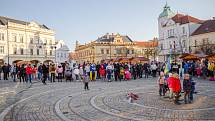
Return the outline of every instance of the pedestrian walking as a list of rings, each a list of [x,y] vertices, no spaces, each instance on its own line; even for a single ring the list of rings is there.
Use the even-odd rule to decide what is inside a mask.
[[[78,68],[77,65],[74,69],[74,72],[76,80],[77,82],[79,79],[79,75],[80,73]]]

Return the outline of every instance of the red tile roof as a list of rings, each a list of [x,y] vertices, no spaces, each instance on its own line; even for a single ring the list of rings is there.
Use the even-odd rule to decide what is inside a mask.
[[[158,42],[147,42],[135,41],[135,43],[134,41],[135,45],[139,46],[148,47],[154,47],[158,46]]]
[[[184,24],[193,22],[191,23],[200,23],[204,22],[204,21],[193,17],[188,15],[178,14],[176,14],[173,18],[172,16],[172,20],[176,22],[177,23]]]
[[[197,35],[206,33],[215,32],[215,20],[208,20],[206,21],[197,29],[191,34],[193,35]]]

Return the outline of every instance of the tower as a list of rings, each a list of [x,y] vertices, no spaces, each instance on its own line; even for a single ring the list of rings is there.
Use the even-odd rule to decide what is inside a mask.
[[[163,36],[162,28],[165,24],[169,18],[171,18],[176,15],[170,8],[167,3],[166,3],[163,9],[162,14],[161,12],[158,18],[158,27],[159,31],[158,29],[159,33],[159,39],[164,39],[164,34]]]

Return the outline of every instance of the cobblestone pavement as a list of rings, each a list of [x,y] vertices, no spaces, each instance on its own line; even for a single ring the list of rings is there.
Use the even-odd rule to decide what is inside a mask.
[[[13,97],[14,103],[3,110],[0,115],[0,120],[9,121],[80,121],[143,121],[147,120],[166,121],[178,120],[179,121],[187,121],[194,120],[198,121],[207,120],[215,121],[215,82],[211,82],[204,80],[196,80],[197,82],[196,88],[197,94],[194,95],[194,102],[191,104],[183,104],[183,101],[181,97],[181,105],[174,105],[168,98],[160,97],[158,94],[158,86],[155,78],[151,78],[147,79],[141,79],[129,81],[115,82],[103,82],[99,81],[89,83],[90,91],[84,91],[82,82],[61,82],[49,83],[46,85],[39,83],[34,83],[29,87],[19,93],[16,93]],[[137,93],[140,97],[138,100],[133,103],[129,103],[125,96],[129,92]],[[26,85],[25,83],[20,85]]]

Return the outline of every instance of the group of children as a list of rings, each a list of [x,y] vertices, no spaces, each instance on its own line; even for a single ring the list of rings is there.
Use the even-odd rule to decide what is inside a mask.
[[[169,93],[169,98],[174,100],[175,105],[176,104],[180,104],[179,101],[179,99],[181,95],[182,91],[180,79],[177,73],[169,73],[167,77],[164,73],[165,72],[161,72],[158,80],[159,86],[159,95],[164,97],[167,92]],[[184,102],[184,104],[191,103],[193,100],[193,95],[195,88],[195,83],[189,74],[184,74],[183,83]]]

